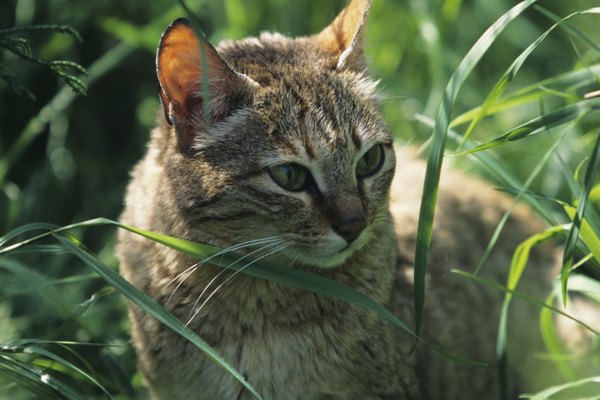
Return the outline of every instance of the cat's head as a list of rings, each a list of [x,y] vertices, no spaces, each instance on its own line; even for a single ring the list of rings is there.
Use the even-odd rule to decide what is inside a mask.
[[[371,240],[387,221],[387,197],[395,165],[391,134],[378,113],[375,83],[367,77],[363,49],[364,24],[370,0],[353,0],[330,25],[317,35],[293,39],[276,34],[264,34],[260,37],[223,43],[216,49],[205,39],[197,37],[187,20],[176,20],[163,34],[157,56],[157,69],[165,118],[172,128],[166,129],[164,165],[168,189],[191,238],[223,247],[258,239],[257,246],[266,248],[261,252],[277,251],[280,258],[319,267],[332,267],[340,264]]]

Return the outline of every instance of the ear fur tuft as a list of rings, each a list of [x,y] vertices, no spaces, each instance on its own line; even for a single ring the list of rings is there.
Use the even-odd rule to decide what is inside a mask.
[[[352,0],[340,13],[329,26],[315,36],[315,39],[322,48],[331,53],[338,58],[337,65],[337,70],[349,69],[361,72],[366,69],[366,61],[364,57],[363,48],[365,24],[371,0]]]

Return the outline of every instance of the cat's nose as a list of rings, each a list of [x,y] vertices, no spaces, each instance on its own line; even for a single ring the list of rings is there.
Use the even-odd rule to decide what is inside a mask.
[[[358,238],[363,230],[366,228],[366,220],[363,216],[350,219],[342,222],[333,226],[332,225],[333,230],[348,242],[349,244]]]

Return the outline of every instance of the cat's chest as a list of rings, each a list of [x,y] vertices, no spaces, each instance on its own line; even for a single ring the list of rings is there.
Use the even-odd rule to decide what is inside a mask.
[[[172,298],[170,310],[182,321],[191,321],[189,327],[203,339],[230,365],[235,369],[266,399],[321,399],[366,398],[376,385],[392,381],[391,377],[381,375],[394,370],[395,361],[390,352],[393,340],[389,335],[389,329],[376,314],[361,307],[310,292],[240,276],[234,285],[225,285],[208,300],[194,291],[196,287],[206,288],[206,283],[191,281],[180,287]],[[176,351],[163,353],[166,358],[152,363],[163,365],[165,385],[171,380],[186,376],[189,383],[176,398],[197,398],[197,393],[203,393],[202,398],[228,399],[251,398],[236,379],[176,333],[171,333],[166,341],[158,346]]]
[[[265,399],[328,399],[339,398],[340,394],[349,395],[356,392],[355,384],[340,372],[352,367],[352,356],[347,353],[357,345],[348,339],[348,330],[336,332],[337,328],[326,321],[312,322],[303,326],[270,328],[258,331],[249,330],[242,335],[229,335],[224,331],[223,336],[214,347],[224,359],[244,376]],[[252,398],[229,374],[206,357],[202,357],[202,363],[196,363],[198,390],[214,390],[205,398]],[[202,330],[198,333],[202,336]]]

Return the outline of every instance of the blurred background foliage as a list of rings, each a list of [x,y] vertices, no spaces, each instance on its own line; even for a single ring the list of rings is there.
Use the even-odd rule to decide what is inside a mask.
[[[142,155],[159,107],[154,58],[159,36],[170,21],[184,14],[173,0],[140,1],[102,0],[3,0],[0,4],[0,29],[42,24],[68,25],[81,34],[82,42],[70,35],[56,32],[18,33],[29,40],[34,55],[45,60],[71,60],[89,69],[87,96],[74,96],[72,90],[46,68],[33,64],[0,49],[0,72],[13,75],[17,83],[28,89],[36,98],[17,93],[0,80],[0,234],[27,223],[42,221],[62,225],[97,217],[118,218],[130,168]],[[77,351],[112,394],[125,398],[139,396],[139,379],[135,377],[135,361],[128,337],[125,307],[118,294],[72,257],[45,252],[0,260],[0,344],[20,337],[100,343],[108,346],[80,346]],[[441,0],[374,0],[368,23],[366,48],[372,75],[380,80],[385,100],[381,107],[394,133],[401,142],[419,144],[427,140],[432,130],[416,121],[415,115],[433,116],[449,76],[481,33],[515,2],[511,1]],[[291,36],[315,33],[327,25],[345,4],[345,0],[189,0],[189,4],[198,14],[207,35],[215,45],[220,39],[236,39],[274,30]],[[540,12],[532,8],[506,30],[468,80],[455,107],[455,116],[482,103],[506,67],[553,22]],[[540,45],[511,84],[510,92],[575,69],[586,68],[600,61],[600,53],[585,42],[576,40],[558,28]],[[564,94],[543,102],[534,102],[484,120],[472,136],[475,141],[485,141],[539,114],[553,103],[570,100]],[[515,175],[524,178],[554,139],[541,135],[498,150]],[[599,117],[591,114],[568,137],[559,153],[573,169],[589,152],[600,125]],[[118,268],[113,254],[114,228],[96,228],[78,233],[83,241],[107,264]],[[554,161],[534,183],[531,190],[571,201],[558,161]],[[547,0],[539,4],[560,16],[597,5],[596,0]],[[575,17],[570,24],[600,44],[599,15],[587,15]],[[0,398],[28,398],[23,393],[0,372]],[[88,396],[102,396],[101,390],[75,381]],[[598,75],[593,86],[577,89],[576,97],[600,87]],[[54,343],[56,354],[71,354]],[[65,96],[47,108],[59,92]]]

